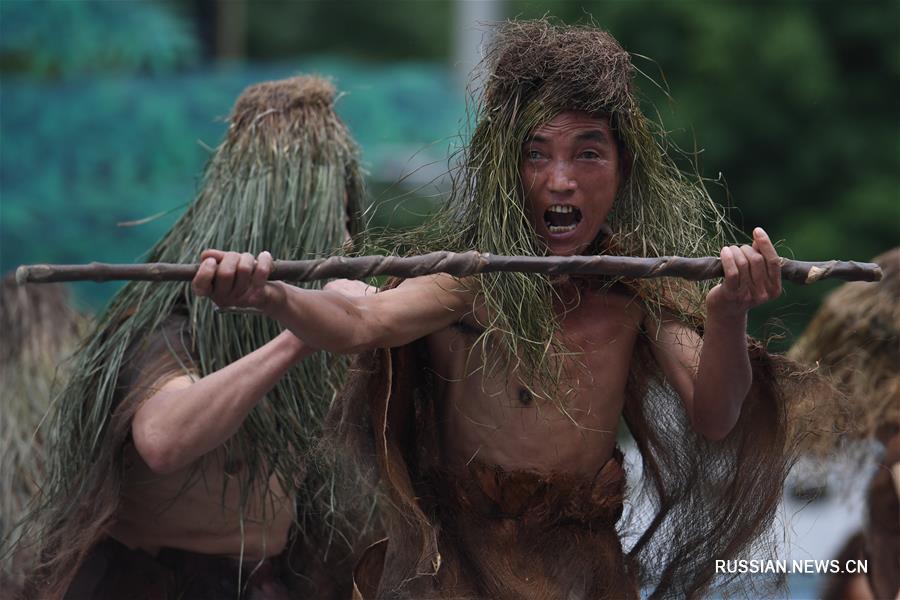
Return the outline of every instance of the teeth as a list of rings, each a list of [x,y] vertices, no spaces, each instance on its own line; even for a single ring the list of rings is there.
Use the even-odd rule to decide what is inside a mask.
[[[572,231],[578,226],[575,224],[565,226],[558,226],[550,225],[547,229],[552,233],[563,233]]]
[[[569,213],[573,212],[574,208],[570,205],[551,205],[548,210],[549,212],[562,213]]]

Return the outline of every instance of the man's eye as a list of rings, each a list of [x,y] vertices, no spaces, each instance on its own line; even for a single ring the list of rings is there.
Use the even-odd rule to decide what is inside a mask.
[[[531,160],[535,160],[540,159],[542,155],[539,151],[535,150],[528,150],[526,153],[527,158]]]
[[[595,159],[600,158],[600,154],[593,150],[586,150],[580,153],[580,157],[587,159]]]

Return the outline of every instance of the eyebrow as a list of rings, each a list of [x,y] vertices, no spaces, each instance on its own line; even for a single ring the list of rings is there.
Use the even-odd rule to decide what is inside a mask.
[[[600,143],[610,143],[610,138],[606,133],[599,129],[597,130],[591,130],[580,133],[576,137],[576,141],[594,141]],[[526,138],[525,143],[544,143],[548,142],[547,138],[537,134]]]
[[[579,141],[595,141],[601,143],[605,143],[609,142],[609,137],[601,130],[591,130],[578,134],[575,138]]]

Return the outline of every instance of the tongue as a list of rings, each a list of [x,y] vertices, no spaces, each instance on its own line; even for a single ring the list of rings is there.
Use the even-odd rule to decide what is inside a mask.
[[[552,226],[569,226],[575,224],[576,222],[575,212],[563,213],[548,211],[545,214],[545,221]]]

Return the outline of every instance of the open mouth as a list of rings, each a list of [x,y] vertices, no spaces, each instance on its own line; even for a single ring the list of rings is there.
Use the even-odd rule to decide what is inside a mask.
[[[556,204],[549,207],[544,214],[544,220],[549,232],[553,234],[566,233],[575,230],[582,218],[582,212],[577,208],[570,205],[560,205]]]

